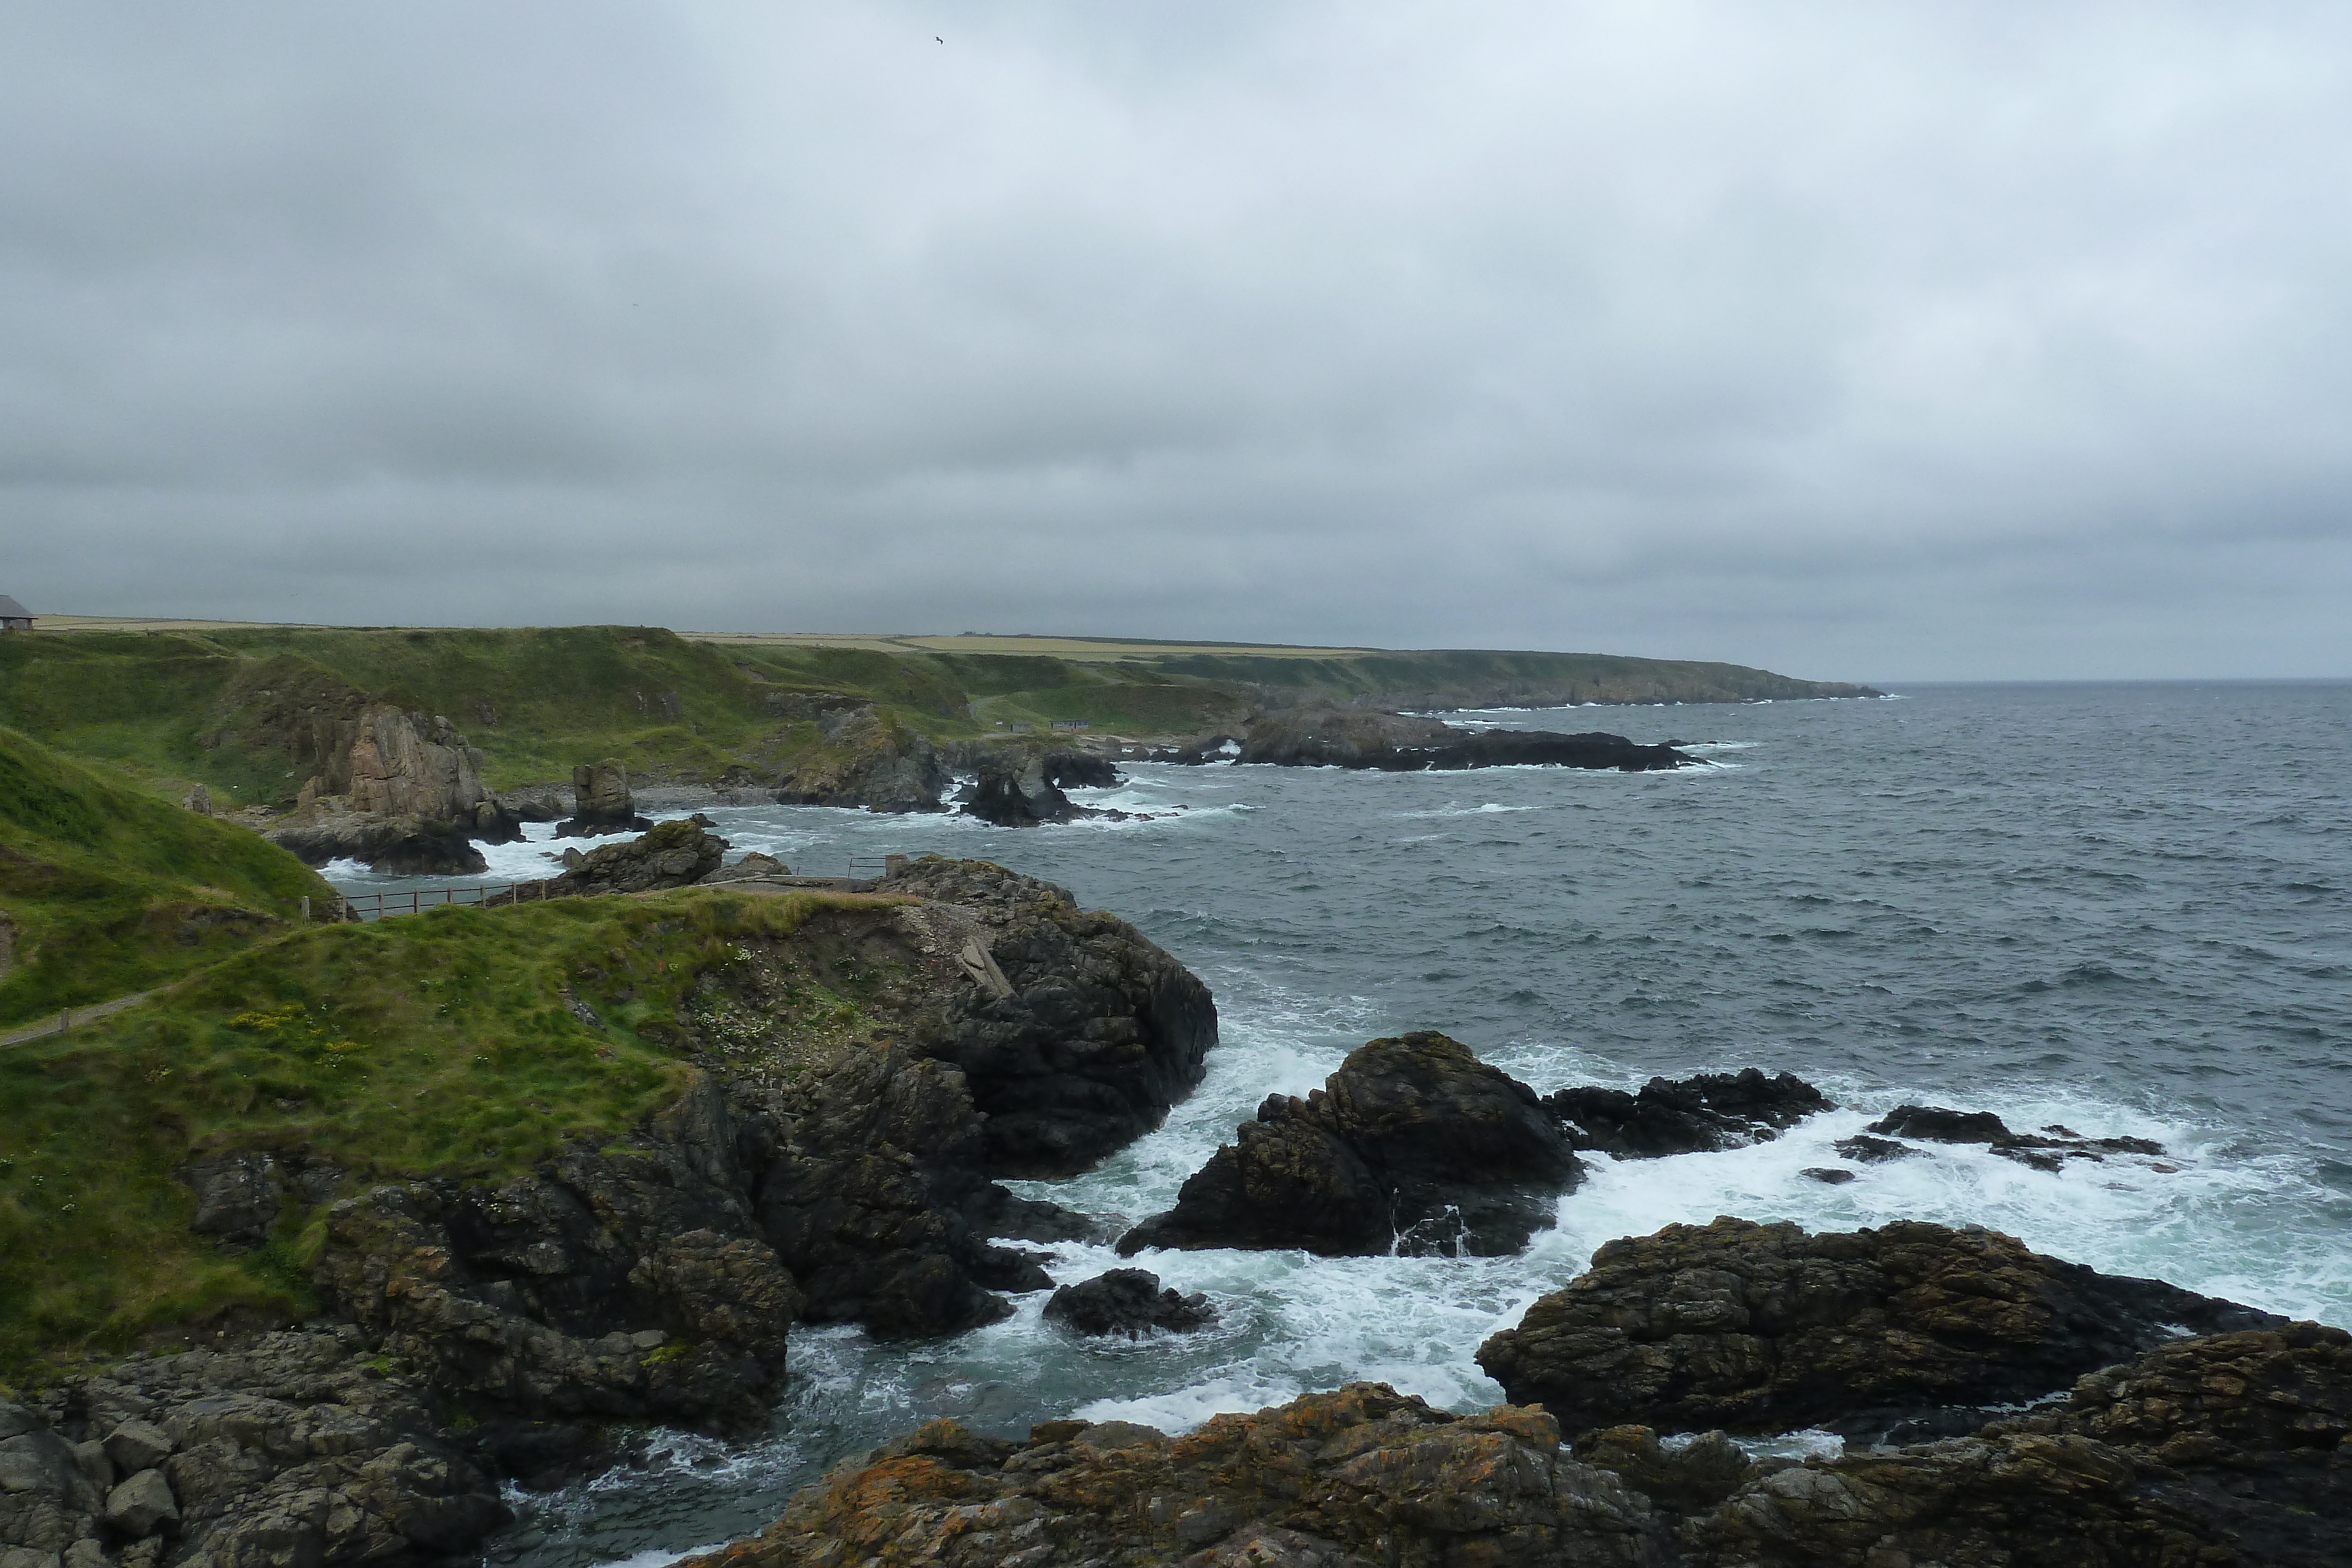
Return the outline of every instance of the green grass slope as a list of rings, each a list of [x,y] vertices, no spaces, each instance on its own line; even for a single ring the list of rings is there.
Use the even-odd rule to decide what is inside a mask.
[[[613,1138],[677,1097],[690,1071],[675,1050],[693,1009],[710,1005],[695,980],[746,959],[744,943],[789,938],[816,911],[893,901],[809,894],[780,898],[689,889],[651,898],[573,899],[488,910],[453,907],[371,924],[313,927],[222,962],[144,1004],[72,1033],[0,1051],[0,1376],[39,1358],[126,1344],[146,1330],[241,1307],[280,1313],[308,1307],[301,1270],[322,1240],[320,1216],[290,1202],[267,1248],[235,1253],[192,1233],[193,1194],[172,1172],[189,1160],[254,1149],[331,1162],[346,1185],[422,1174],[482,1181],[525,1170],[575,1140]],[[808,986],[793,1023],[817,1039],[856,1026],[858,999]],[[594,1009],[594,1026],[572,1010],[573,998]]]
[[[0,730],[0,940],[8,956],[0,966],[0,1028],[152,986],[251,945],[297,918],[301,897],[326,900],[333,890],[294,857],[246,830],[211,821],[106,778],[12,731]]]

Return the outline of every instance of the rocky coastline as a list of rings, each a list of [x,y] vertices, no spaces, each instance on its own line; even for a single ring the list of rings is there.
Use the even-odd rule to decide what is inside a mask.
[[[59,1370],[0,1404],[0,1568],[418,1568],[471,1555],[511,1517],[508,1487],[551,1488],[622,1459],[650,1424],[738,1437],[756,1432],[779,1395],[796,1324],[853,1322],[877,1338],[947,1337],[1007,1316],[1010,1296],[1053,1291],[1045,1320],[1078,1337],[1179,1335],[1213,1325],[1218,1309],[1134,1267],[1055,1287],[1052,1247],[1295,1249],[1325,1255],[1512,1256],[1551,1223],[1594,1159],[1640,1160],[1746,1148],[1834,1107],[1813,1085],[1759,1070],[1538,1092],[1435,1030],[1368,1041],[1309,1095],[1271,1095],[1158,1214],[1131,1224],[1015,1195],[1004,1183],[1080,1173],[1155,1127],[1202,1078],[1218,1024],[1207,988],[1127,924],[996,864],[929,857],[897,862],[863,894],[813,904],[791,930],[714,949],[674,1017],[638,1022],[684,1065],[679,1092],[643,1122],[496,1180],[447,1172],[357,1180],[299,1139],[210,1147],[178,1168],[193,1229],[229,1252],[265,1247],[292,1213],[316,1216],[300,1264],[320,1312],[307,1322],[236,1320],[142,1355]],[[803,1490],[770,1530],[699,1563],[738,1568],[859,1563],[1304,1565],[1604,1563],[1710,1568],[1759,1563],[2328,1564],[2352,1520],[2352,1334],[2035,1253],[2008,1235],[1906,1221],[1835,1234],[1728,1218],[1612,1241],[1478,1351],[1507,1403],[1466,1415],[1361,1382],[1172,1436],[1127,1422],[1045,1421],[1018,1441],[935,1420]],[[2158,1145],[2051,1127],[2021,1134],[1985,1113],[1904,1104],[1839,1147],[1859,1164],[1971,1143],[2040,1173],[2109,1159],[2168,1170]],[[715,886],[759,895],[807,884],[776,865],[721,867],[722,840],[690,819],[583,852],[542,898]],[[1803,1427],[1844,1439],[1837,1457],[1778,1458],[1758,1441]],[[547,1004],[593,1030],[612,1006],[567,988]]]

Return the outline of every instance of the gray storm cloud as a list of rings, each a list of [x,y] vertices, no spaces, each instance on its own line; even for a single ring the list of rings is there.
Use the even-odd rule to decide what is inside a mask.
[[[819,5],[88,4],[0,16],[0,588],[42,610],[437,623],[623,621],[709,629],[1058,630],[1309,642],[1580,648],[1728,659],[1833,678],[2352,674],[2352,13],[2320,5],[1756,4]]]

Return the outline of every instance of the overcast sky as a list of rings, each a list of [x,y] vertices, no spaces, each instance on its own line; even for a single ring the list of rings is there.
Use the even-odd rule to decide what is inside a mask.
[[[812,4],[0,2],[0,588],[38,611],[441,624],[625,622],[694,629],[1041,632],[1629,652],[1849,678],[2352,675],[2352,5],[1790,0],[1463,5],[1192,0]]]

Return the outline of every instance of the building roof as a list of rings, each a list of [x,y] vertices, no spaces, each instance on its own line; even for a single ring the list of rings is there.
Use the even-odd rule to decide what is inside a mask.
[[[32,619],[32,613],[11,597],[0,593],[0,619]]]

